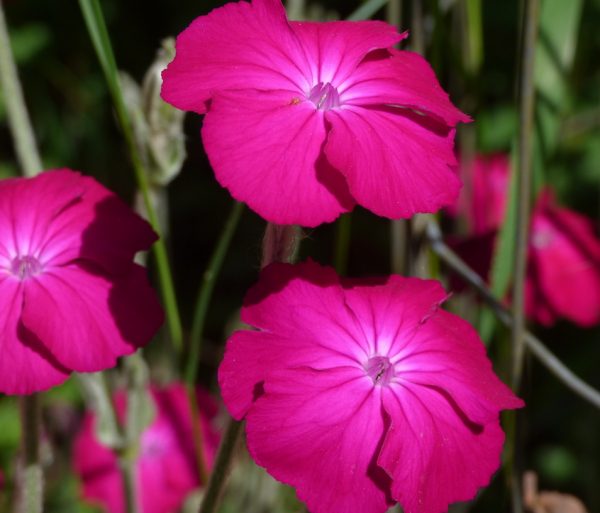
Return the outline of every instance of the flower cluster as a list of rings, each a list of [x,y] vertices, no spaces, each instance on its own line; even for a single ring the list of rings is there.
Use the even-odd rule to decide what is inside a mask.
[[[195,458],[192,428],[192,417],[185,387],[181,384],[172,384],[167,388],[161,389],[154,387],[151,392],[155,407],[155,418],[142,434],[139,443],[139,454],[136,460],[136,487],[141,513],[171,513],[179,509],[190,492],[201,485]],[[125,497],[117,456],[98,441],[96,434],[96,415],[89,411],[85,416],[74,444],[74,466],[83,483],[83,496],[89,501],[103,505],[109,513],[126,513]],[[216,413],[216,406],[212,398],[203,390],[197,389],[198,407],[201,417],[205,449],[209,462],[213,460],[219,438],[212,424]],[[125,393],[118,393],[115,399],[116,410],[122,421],[126,418],[127,406]]]
[[[374,279],[340,279],[332,269],[309,262],[297,265],[273,264],[265,269],[245,300],[241,319],[254,329],[238,331],[229,339],[218,378],[226,407],[234,418],[246,420],[247,444],[252,457],[278,480],[292,485],[312,513],[382,513],[399,501],[407,513],[443,513],[451,502],[471,499],[498,469],[504,436],[499,423],[499,412],[524,405],[495,375],[478,335],[468,323],[440,308],[447,295],[438,282],[397,276]],[[229,3],[196,20],[177,37],[175,58],[163,73],[162,97],[178,109],[204,114],[202,141],[219,183],[271,223],[313,226],[328,222],[358,205],[387,218],[405,218],[455,204],[460,188],[454,153],[455,126],[471,120],[451,103],[426,61],[417,54],[393,48],[408,35],[378,21],[314,23],[288,21],[281,0],[255,0]],[[147,224],[100,184],[69,170],[57,170],[33,178],[0,181],[0,292],[6,304],[1,313],[0,393],[27,394],[61,383],[72,371],[89,372],[114,367],[116,360],[148,342],[162,323],[162,311],[142,268],[132,261],[136,252],[148,249],[157,237]],[[181,385],[162,390],[151,389],[158,415],[142,436],[135,469],[138,498],[144,513],[169,513],[180,508],[188,492],[199,485],[189,408]],[[83,495],[106,506],[113,513],[126,510],[116,454],[95,441],[95,416],[89,413],[75,444],[75,466],[83,480]],[[563,223],[595,259],[600,251],[578,216],[555,210],[550,196],[544,195],[533,223],[532,256],[539,279],[549,279],[544,256],[549,251],[566,262],[573,257],[572,241],[556,234],[557,223]],[[474,232],[481,235],[501,221],[502,197],[490,208],[487,188],[475,199]],[[209,464],[218,438],[209,423],[216,412],[213,403],[201,392],[199,399]],[[540,317],[569,307],[552,299],[540,306]],[[125,417],[125,395],[115,397],[118,415]],[[550,278],[561,288],[571,277],[567,273]]]
[[[236,332],[229,341],[218,377],[224,401],[234,419],[246,419],[247,444],[252,457],[276,478],[291,485],[313,513],[381,513],[398,500],[408,513],[441,513],[451,502],[470,499],[498,467],[503,438],[498,419],[500,410],[521,407],[522,403],[494,374],[478,336],[467,323],[439,308],[446,295],[438,283],[394,276],[379,280],[340,280],[334,271],[309,262],[295,266],[275,264],[267,268],[244,302],[242,320],[258,330]],[[253,0],[229,3],[196,20],[177,37],[175,58],[163,73],[162,98],[178,108],[205,115],[201,138],[217,179],[230,193],[272,223],[314,226],[330,221],[358,204],[385,218],[407,218],[419,212],[434,212],[455,202],[460,188],[453,147],[455,126],[470,119],[453,106],[423,57],[392,47],[407,36],[384,22],[288,22],[280,0]]]
[[[68,169],[44,172],[32,179],[19,178],[0,181],[0,293],[4,305],[0,312],[2,335],[0,339],[0,392],[10,394],[27,394],[54,386],[64,381],[72,371],[93,372],[115,366],[117,357],[129,354],[149,341],[164,321],[162,310],[148,282],[145,270],[132,261],[136,252],[148,249],[157,237],[150,226],[112,193],[92,179]]]

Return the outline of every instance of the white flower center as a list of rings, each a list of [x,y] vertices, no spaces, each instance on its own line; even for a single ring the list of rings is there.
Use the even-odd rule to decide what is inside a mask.
[[[10,272],[20,280],[24,280],[41,273],[43,270],[42,264],[34,257],[26,255],[27,256],[17,257],[12,261]]]
[[[340,100],[338,91],[330,82],[323,83],[321,82],[314,86],[308,95],[309,100],[320,110],[328,110],[340,106]]]
[[[366,373],[372,380],[375,385],[384,386],[390,383],[395,375],[394,367],[388,357],[380,356],[373,356],[368,360],[364,366]]]

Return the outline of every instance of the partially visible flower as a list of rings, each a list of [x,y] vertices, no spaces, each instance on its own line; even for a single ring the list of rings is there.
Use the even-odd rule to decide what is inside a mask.
[[[578,213],[557,205],[552,191],[547,188],[540,193],[532,216],[528,259],[528,267],[526,285],[526,311],[530,317],[545,325],[552,325],[557,318],[564,317],[582,326],[592,326],[600,322],[600,239],[596,236],[593,224],[589,219]]]
[[[340,280],[333,270],[310,262],[298,265],[274,264],[263,270],[259,283],[248,292],[242,311],[242,320],[259,331],[237,331],[228,342],[218,379],[226,406],[235,419],[246,419],[247,443],[251,456],[275,478],[296,488],[298,496],[312,513],[383,513],[397,500],[408,513],[442,513],[451,502],[473,499],[479,487],[486,486],[499,464],[504,436],[499,424],[499,410],[522,407],[523,403],[496,377],[477,333],[467,322],[439,308],[447,295],[438,282],[393,276],[384,279]]]
[[[552,325],[559,318],[566,318],[582,326],[591,326],[600,322],[600,240],[595,233],[593,223],[583,215],[558,205],[551,187],[547,187],[540,192],[531,215],[528,251],[528,263],[525,287],[525,308],[529,318],[547,326]],[[465,216],[469,225],[468,236],[449,239],[450,243],[469,265],[487,280],[493,256],[498,230],[503,222],[506,209],[510,172],[509,160],[506,155],[476,156],[473,166],[466,170],[464,178],[467,183],[457,211]],[[471,197],[467,198],[467,190]]]
[[[452,105],[427,62],[417,54],[392,48],[407,35],[398,33],[394,27],[379,21],[345,22],[288,22],[280,0],[229,3],[196,20],[176,38],[176,57],[163,73],[162,98],[178,108],[206,115],[202,131],[204,145],[218,181],[238,200],[243,201],[263,217],[273,223],[312,226],[331,221],[358,204],[379,215],[392,218],[407,218],[418,212],[433,212],[456,201],[461,181],[450,168],[456,164],[453,149],[455,126],[470,119]]]
[[[163,322],[162,310],[148,282],[145,269],[133,263],[135,253],[149,248],[157,237],[150,226],[113,194],[91,178],[65,169],[45,172],[32,179],[17,178],[0,181],[0,297],[3,305],[0,311],[0,393],[27,394],[62,383],[72,371],[93,372],[114,366],[118,357],[129,354],[148,342]]]
[[[155,402],[156,415],[154,420],[141,436],[136,467],[136,486],[141,513],[174,513],[180,508],[188,494],[201,485],[195,458],[190,407],[184,385],[174,384],[164,389],[152,388],[151,395]],[[126,513],[122,479],[117,459],[113,451],[100,444],[95,433],[96,416],[88,411],[74,445],[74,462],[75,470],[82,480],[84,498],[104,506],[108,513]],[[205,392],[198,388],[197,396],[203,430],[205,450],[211,464],[220,438],[212,424],[216,413],[215,401]],[[118,393],[115,401],[118,413],[122,420],[126,417],[126,397],[124,393]]]

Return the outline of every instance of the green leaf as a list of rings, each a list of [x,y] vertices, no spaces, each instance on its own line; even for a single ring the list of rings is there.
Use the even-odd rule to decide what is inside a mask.
[[[569,84],[568,79],[573,65],[582,12],[583,0],[545,0],[542,4],[538,41],[535,56],[534,80],[537,98],[535,110],[536,124],[535,129],[534,178],[536,191],[542,185],[545,167],[557,146],[561,119],[570,106]]]

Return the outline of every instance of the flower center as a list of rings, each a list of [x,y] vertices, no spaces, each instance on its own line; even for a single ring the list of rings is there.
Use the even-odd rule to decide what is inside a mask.
[[[43,269],[41,263],[35,258],[31,256],[24,256],[22,257],[18,257],[13,260],[11,264],[11,273],[15,276],[22,280],[29,278],[42,272]]]
[[[365,363],[365,370],[367,374],[372,380],[375,385],[383,386],[389,384],[395,374],[393,366],[388,357],[378,356],[373,356]]]
[[[313,102],[317,109],[326,110],[340,106],[340,101],[337,89],[329,82],[323,83],[321,82],[313,87],[308,96],[309,100]]]

